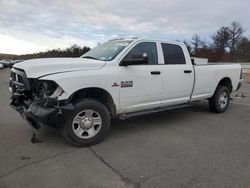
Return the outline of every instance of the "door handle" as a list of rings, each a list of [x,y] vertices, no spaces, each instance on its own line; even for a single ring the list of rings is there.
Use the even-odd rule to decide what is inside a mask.
[[[154,75],[158,75],[162,73],[159,71],[152,71],[151,74]]]
[[[192,73],[192,70],[184,70],[184,73]]]

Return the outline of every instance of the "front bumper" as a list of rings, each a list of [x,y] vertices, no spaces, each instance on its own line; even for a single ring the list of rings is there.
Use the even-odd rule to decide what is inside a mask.
[[[10,84],[9,89],[11,93],[11,101],[10,106],[18,112],[19,112],[21,116],[25,119],[32,128],[37,129],[44,125],[52,127],[63,127],[65,123],[65,117],[74,110],[74,106],[66,100],[60,101],[56,98],[49,98],[41,100],[39,99],[32,99],[31,94],[32,96],[31,86],[28,80],[24,71],[17,69],[12,69],[10,80]]]
[[[16,102],[21,100],[20,99],[14,98],[12,96],[12,102],[11,100],[10,106],[18,112],[28,123],[30,125],[35,129],[38,129],[43,126],[58,127],[63,127],[65,123],[65,119],[74,109],[74,108],[73,104],[65,102],[66,101],[57,101],[57,105],[56,106],[54,102],[48,102],[43,104],[43,105],[35,103],[37,102],[35,101],[31,102],[24,101],[24,103],[20,103]]]

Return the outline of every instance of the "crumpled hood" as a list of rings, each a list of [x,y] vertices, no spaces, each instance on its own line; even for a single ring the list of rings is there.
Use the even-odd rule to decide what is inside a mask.
[[[88,70],[99,69],[105,65],[105,62],[103,61],[96,60],[84,58],[41,58],[39,59],[33,59],[25,61],[18,63],[13,66],[14,68],[18,68],[24,70],[28,78],[36,78],[41,77],[46,75],[62,73],[63,72],[69,72],[83,70]]]

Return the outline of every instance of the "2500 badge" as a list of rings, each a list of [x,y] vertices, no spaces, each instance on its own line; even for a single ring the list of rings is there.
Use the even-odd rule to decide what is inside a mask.
[[[129,87],[133,87],[133,81],[121,81],[121,88]]]

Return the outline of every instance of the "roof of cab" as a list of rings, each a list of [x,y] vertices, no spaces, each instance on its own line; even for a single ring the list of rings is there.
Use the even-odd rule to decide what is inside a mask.
[[[109,40],[112,41],[116,40],[119,41],[125,41],[136,42],[143,41],[156,42],[160,42],[179,45],[184,45],[184,43],[177,41],[171,41],[156,39],[147,39],[134,37],[132,38],[121,38]]]

